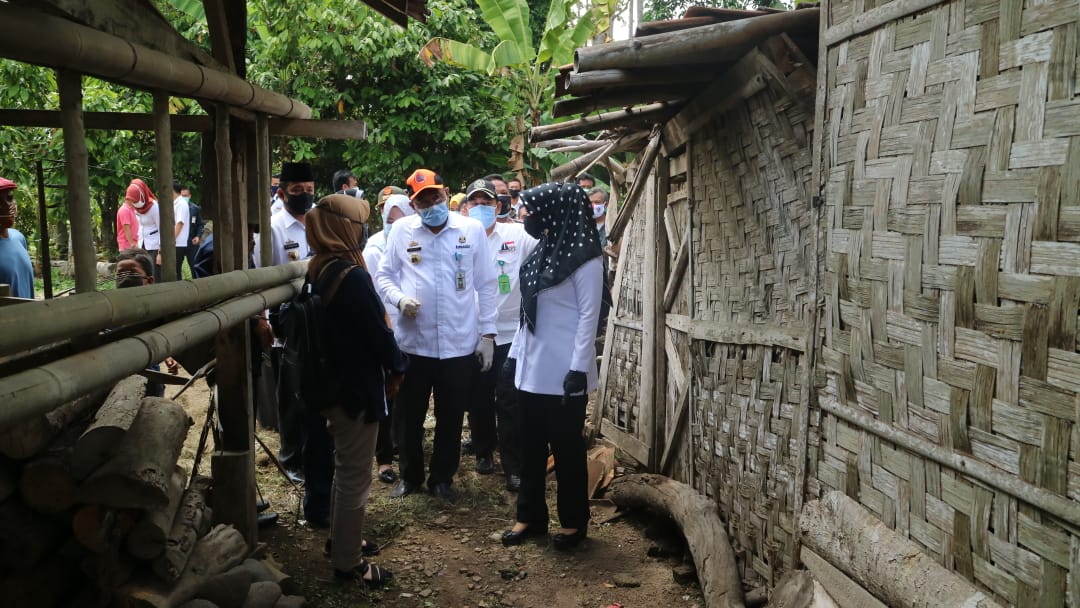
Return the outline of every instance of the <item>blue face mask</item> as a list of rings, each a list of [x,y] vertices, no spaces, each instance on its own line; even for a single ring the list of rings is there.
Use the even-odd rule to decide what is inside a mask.
[[[422,223],[429,227],[437,227],[441,226],[447,222],[449,215],[449,209],[447,203],[444,201],[425,209],[417,209],[418,216],[420,215]]]
[[[484,205],[477,205],[468,210],[469,217],[479,220],[484,225],[485,229],[489,228],[496,222],[496,208]]]

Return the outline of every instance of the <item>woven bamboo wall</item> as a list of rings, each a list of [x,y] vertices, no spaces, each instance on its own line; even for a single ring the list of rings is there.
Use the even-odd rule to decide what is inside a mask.
[[[929,441],[938,454],[963,454],[1052,495],[1080,500],[1080,429],[1076,426],[1080,389],[1077,317],[1080,298],[1080,80],[1078,76],[1078,0],[961,0],[919,3],[923,10],[910,14],[911,2],[828,1],[824,160],[828,225],[823,346],[819,364],[828,374],[821,400],[870,416],[905,437]],[[943,564],[1014,605],[1080,605],[1080,539],[1057,519],[997,485],[979,482],[845,420],[827,413],[821,420],[821,450],[816,465],[820,491],[844,490]],[[862,22],[876,25],[865,33],[856,30]]]
[[[814,310],[811,293],[815,277],[814,216],[810,208],[813,107],[798,103],[772,83],[699,131],[691,140],[691,188],[695,201],[693,243],[694,319],[751,331],[736,343],[695,340],[691,408],[694,485],[718,501],[744,568],[744,581],[772,583],[793,564],[797,472],[806,460],[796,449],[795,414],[803,397],[809,362],[806,352]],[[781,346],[767,338],[771,331],[799,337],[799,348]]]

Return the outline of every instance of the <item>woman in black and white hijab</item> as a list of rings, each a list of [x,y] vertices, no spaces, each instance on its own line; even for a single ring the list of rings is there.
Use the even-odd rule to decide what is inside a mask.
[[[586,536],[589,515],[587,489],[586,446],[582,436],[588,393],[596,389],[595,338],[604,286],[601,246],[586,193],[575,184],[548,183],[521,193],[529,212],[524,229],[540,242],[521,267],[522,319],[509,356],[519,396],[522,445],[521,487],[517,500],[516,524],[501,537],[504,545],[518,545],[527,537],[546,535],[548,518],[545,496],[546,465],[549,448],[555,459],[558,485],[558,513],[562,529],[551,539],[556,549],[566,550],[577,546]]]

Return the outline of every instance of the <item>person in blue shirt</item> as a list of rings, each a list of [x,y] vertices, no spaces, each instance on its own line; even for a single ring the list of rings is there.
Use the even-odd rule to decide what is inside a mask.
[[[14,192],[17,187],[16,183],[0,177],[0,284],[10,284],[11,295],[18,298],[34,299],[33,268],[29,255],[28,244],[24,235],[13,227],[17,214]]]

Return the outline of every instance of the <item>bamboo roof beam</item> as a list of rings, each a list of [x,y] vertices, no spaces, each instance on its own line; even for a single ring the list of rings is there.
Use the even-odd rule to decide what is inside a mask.
[[[682,84],[699,84],[712,82],[722,68],[709,66],[711,67],[703,69],[699,67],[694,69],[685,68],[647,69],[607,69],[582,72],[570,72],[565,78],[564,91],[569,94],[580,96],[611,88],[619,89],[628,87],[667,86]]]
[[[629,107],[644,103],[661,102],[679,102],[692,96],[701,86],[689,85],[664,87],[644,87],[620,90],[609,93],[556,101],[553,106],[552,115],[558,117],[586,114],[597,111],[620,107]]]
[[[537,142],[574,135],[579,135],[616,127],[633,125],[650,126],[656,123],[663,123],[680,109],[678,105],[662,102],[639,107],[626,109],[554,124],[533,127],[530,132],[530,142]]]
[[[729,62],[738,59],[759,41],[774,35],[794,30],[817,29],[820,8],[780,12],[753,18],[702,26],[690,31],[678,31],[580,48],[575,53],[575,71],[579,73],[602,69],[662,67],[673,64],[696,64]]]
[[[173,95],[212,101],[272,115],[293,118],[307,118],[311,116],[310,107],[286,96],[263,89],[235,75],[193,63],[62,18],[0,2],[0,20],[5,26],[5,35],[0,38],[0,56],[31,64],[73,70],[130,86],[153,90],[158,89]]]

